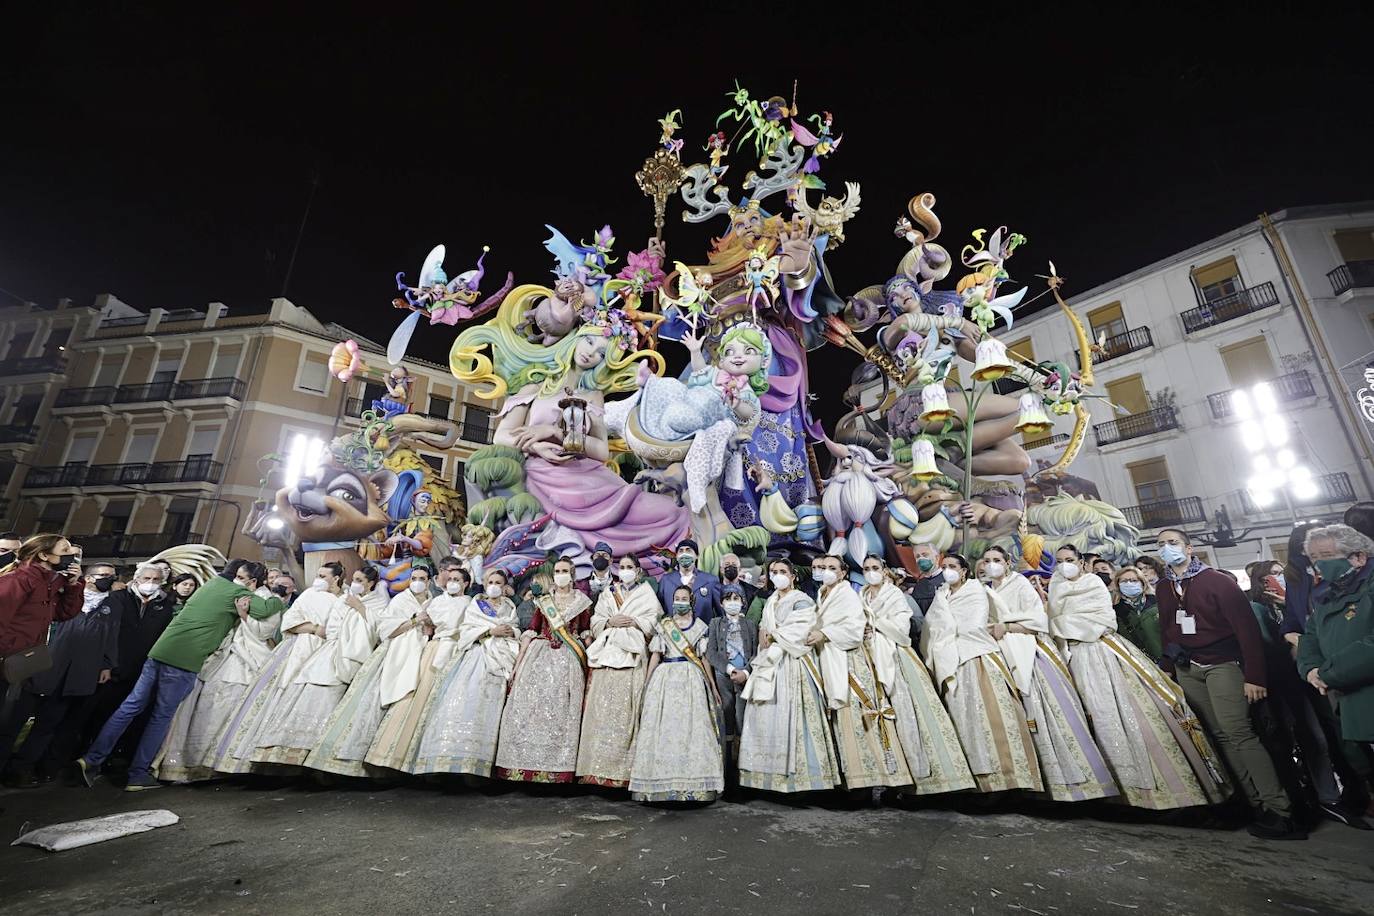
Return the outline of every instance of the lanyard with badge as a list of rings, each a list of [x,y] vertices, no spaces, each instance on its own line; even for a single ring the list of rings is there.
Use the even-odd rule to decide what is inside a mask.
[[[1184,579],[1173,583],[1175,591],[1179,599],[1179,605],[1176,612],[1176,624],[1180,627],[1182,635],[1195,635],[1197,631],[1196,619],[1187,612],[1187,602],[1188,580]]]

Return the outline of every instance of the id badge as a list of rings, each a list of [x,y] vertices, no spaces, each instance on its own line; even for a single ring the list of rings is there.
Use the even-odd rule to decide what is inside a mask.
[[[1188,616],[1187,611],[1183,608],[1179,607],[1176,612],[1176,623],[1181,625]]]
[[[1184,616],[1180,621],[1181,631],[1183,635],[1195,635],[1197,631],[1196,622],[1195,618],[1188,616]]]

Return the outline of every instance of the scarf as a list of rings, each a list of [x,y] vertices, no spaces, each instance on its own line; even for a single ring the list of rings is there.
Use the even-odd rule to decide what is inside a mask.
[[[1209,568],[1206,564],[1201,561],[1198,557],[1194,556],[1190,560],[1189,564],[1181,576],[1177,574],[1172,566],[1166,566],[1166,575],[1171,581],[1178,582],[1184,579],[1192,578],[1202,571]]]

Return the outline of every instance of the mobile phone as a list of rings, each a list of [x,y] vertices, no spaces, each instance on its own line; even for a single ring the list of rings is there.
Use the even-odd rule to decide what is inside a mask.
[[[1266,591],[1276,594],[1281,598],[1286,598],[1286,593],[1285,589],[1276,576],[1270,575],[1263,578]]]

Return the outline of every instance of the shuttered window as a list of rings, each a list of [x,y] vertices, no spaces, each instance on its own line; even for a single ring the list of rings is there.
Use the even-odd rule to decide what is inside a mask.
[[[1165,457],[1161,457],[1131,464],[1127,466],[1138,501],[1142,505],[1174,499],[1174,495]]]
[[[1335,240],[1344,262],[1374,260],[1374,228],[1362,228],[1351,230],[1342,230],[1334,233]]]
[[[1132,415],[1147,413],[1149,409],[1149,400],[1141,375],[1134,375],[1119,380],[1107,383],[1106,387],[1109,399],[1112,403],[1120,406]]]
[[[1104,337],[1109,339],[1126,332],[1127,328],[1120,302],[1114,302],[1087,313],[1094,341]]]
[[[1238,266],[1235,258],[1229,256],[1212,263],[1194,268],[1192,272],[1193,279],[1204,301],[1208,302],[1223,298],[1240,291],[1243,287]]]
[[[1276,371],[1266,339],[1261,336],[1220,348],[1220,353],[1233,387],[1247,387],[1261,381],[1267,381],[1275,377]]]

